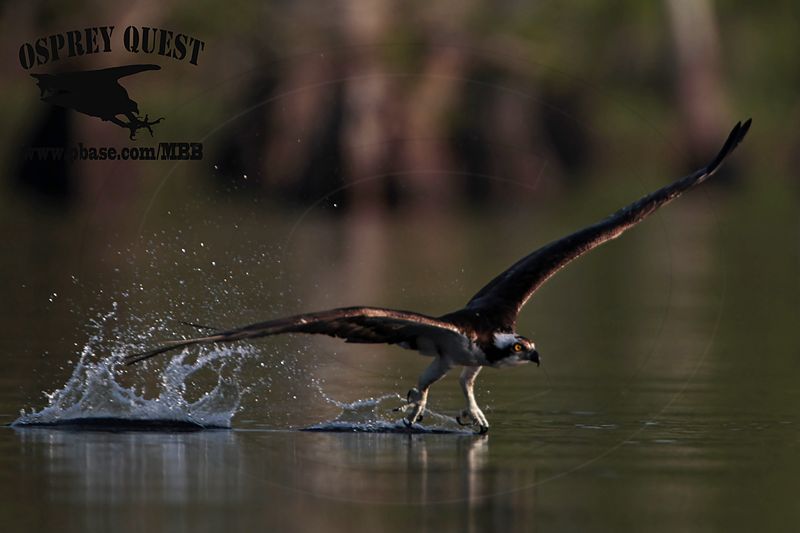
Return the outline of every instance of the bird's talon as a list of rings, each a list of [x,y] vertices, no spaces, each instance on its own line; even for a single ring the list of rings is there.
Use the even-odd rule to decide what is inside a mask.
[[[462,419],[461,415],[458,415],[456,418],[457,423],[462,426],[471,426],[475,424],[475,421],[467,422],[462,421]]]
[[[456,421],[462,426],[472,426],[476,425],[477,421],[476,417],[473,416],[469,411],[465,409],[456,417]],[[462,418],[467,421],[463,421]]]

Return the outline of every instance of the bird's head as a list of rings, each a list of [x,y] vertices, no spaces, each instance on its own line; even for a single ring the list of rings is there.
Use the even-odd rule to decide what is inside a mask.
[[[498,362],[498,366],[515,366],[526,363],[533,362],[540,366],[540,361],[539,354],[533,341],[522,336],[512,333],[498,333],[494,335],[494,344],[501,352],[505,354]]]

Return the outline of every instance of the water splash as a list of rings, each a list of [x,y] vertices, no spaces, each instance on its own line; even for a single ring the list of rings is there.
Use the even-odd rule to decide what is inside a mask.
[[[308,402],[297,402],[298,395],[304,392],[307,400],[313,398],[315,389],[319,399],[340,411],[333,419],[316,423],[303,429],[321,431],[449,433],[472,433],[457,424],[452,417],[426,410],[424,421],[409,430],[403,422],[403,414],[394,409],[406,403],[398,393],[357,400],[349,403],[332,399],[322,388],[323,380],[311,377],[305,366],[296,364],[299,359],[281,353],[276,363],[260,362],[257,368],[269,368],[269,374],[259,377],[259,372],[243,371],[248,361],[264,356],[255,346],[246,344],[197,346],[175,354],[157,371],[158,380],[154,382],[155,372],[147,372],[149,362],[133,367],[123,366],[124,356],[144,350],[162,339],[175,336],[171,329],[177,321],[169,315],[145,318],[133,313],[121,321],[118,316],[118,305],[114,303],[111,310],[89,321],[90,334],[66,383],[52,392],[46,393],[47,405],[39,410],[23,411],[12,426],[51,425],[75,428],[90,427],[153,429],[176,428],[230,428],[233,417],[243,409],[242,400],[251,390],[258,391],[250,403],[259,404],[261,414],[272,418],[279,426],[286,427],[280,413],[289,413],[287,420],[293,420]],[[282,393],[289,398],[290,406],[283,410],[274,395]],[[281,386],[273,390],[273,378],[281,380]],[[265,392],[274,394],[260,399]]]
[[[11,425],[66,425],[75,420],[105,419],[119,421],[167,421],[197,425],[203,427],[231,427],[231,420],[240,407],[242,396],[248,390],[240,385],[239,372],[246,357],[253,354],[253,349],[247,346],[227,347],[212,346],[201,349],[199,355],[191,362],[186,362],[188,352],[182,352],[172,357],[161,373],[157,393],[148,397],[143,389],[137,392],[134,386],[127,386],[122,382],[125,372],[121,359],[135,349],[131,345],[118,343],[110,347],[111,342],[104,341],[104,328],[116,319],[117,304],[113,304],[111,311],[90,323],[96,331],[82,349],[79,360],[67,382],[60,388],[46,395],[49,403],[42,409],[28,413],[23,410],[20,417]],[[186,397],[187,383],[200,369],[210,369],[216,376],[216,384],[193,402]]]
[[[328,396],[319,386],[318,391],[325,401],[338,407],[342,412],[333,419],[328,421],[320,422],[304,428],[305,431],[340,432],[401,433],[463,433],[470,434],[474,432],[458,425],[454,418],[426,409],[424,416],[424,425],[419,423],[410,428],[406,426],[402,419],[403,414],[395,411],[397,407],[405,404],[405,400],[399,394],[390,394],[357,400],[349,403],[336,400]]]

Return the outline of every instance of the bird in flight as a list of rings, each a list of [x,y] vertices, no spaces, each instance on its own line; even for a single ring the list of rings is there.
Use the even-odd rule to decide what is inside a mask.
[[[111,122],[130,131],[129,138],[134,141],[137,130],[145,128],[153,135],[152,127],[162,121],[164,117],[151,121],[147,115],[142,119],[139,115],[138,103],[131,99],[127,91],[119,82],[120,78],[151,70],[160,70],[160,66],[153,64],[137,64],[94,70],[67,72],[56,74],[30,74],[36,79],[40,92],[40,99],[45,102],[92,116]],[[123,120],[120,116],[126,117],[128,121]]]
[[[527,301],[547,280],[573,260],[602,244],[619,236],[662,206],[711,176],[744,138],[751,124],[750,119],[734,127],[721,150],[707,166],[664,187],[619,210],[597,223],[545,245],[522,258],[479,290],[462,309],[437,317],[406,311],[372,307],[348,307],[298,315],[257,323],[196,338],[171,341],[148,352],[130,355],[123,360],[130,365],[169,351],[197,344],[231,342],[286,333],[322,334],[343,339],[350,343],[389,344],[416,351],[434,359],[420,376],[417,385],[408,392],[405,422],[409,427],[420,420],[425,410],[430,387],[456,365],[463,367],[459,381],[467,402],[457,419],[460,424],[474,426],[480,434],[488,431],[489,423],[475,400],[474,387],[477,376],[484,366],[496,368],[512,367],[532,362],[540,365],[540,356],[533,341],[515,332],[517,316]]]

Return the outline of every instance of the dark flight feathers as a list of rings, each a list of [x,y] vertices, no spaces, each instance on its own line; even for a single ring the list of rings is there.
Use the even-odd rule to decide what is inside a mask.
[[[615,238],[682,193],[711,176],[746,135],[751,123],[750,119],[734,127],[720,152],[709,165],[660,189],[621,209],[600,222],[544,246],[518,261],[491,281],[473,296],[465,308],[437,319],[412,312],[366,307],[342,308],[262,322],[201,337],[171,342],[155,350],[126,357],[125,364],[132,364],[168,351],[196,344],[235,341],[285,333],[323,334],[357,343],[408,343],[414,348],[419,337],[441,340],[445,337],[456,336],[459,341],[465,339],[461,327],[472,330],[469,334],[488,334],[495,330],[511,332],[514,328],[518,313],[534,292],[553,275],[570,262],[605,242]]]
[[[88,87],[97,89],[99,84],[106,84],[110,82],[117,82],[120,78],[150,70],[160,70],[161,66],[154,64],[135,64],[94,70],[66,72],[53,74],[30,74],[39,82],[41,89],[64,91],[86,91]]]
[[[660,189],[621,209],[598,223],[545,245],[520,260],[492,280],[472,297],[465,310],[491,318],[494,326],[503,330],[513,331],[518,313],[534,292],[552,276],[570,262],[600,245],[620,235],[643,220],[661,206],[680,196],[683,192],[704,181],[716,171],[724,160],[745,137],[752,122],[749,118],[744,124],[740,122],[733,128],[721,150],[709,165]]]
[[[349,307],[299,315],[258,323],[213,334],[208,336],[169,342],[157,349],[143,353],[131,355],[125,358],[125,363],[129,365],[168,351],[196,344],[226,342],[255,338],[285,333],[323,334],[344,339],[352,343],[381,343],[396,344],[406,342],[415,343],[417,338],[422,335],[434,338],[445,336],[461,336],[459,330],[452,324],[423,315],[411,312],[369,307]]]

